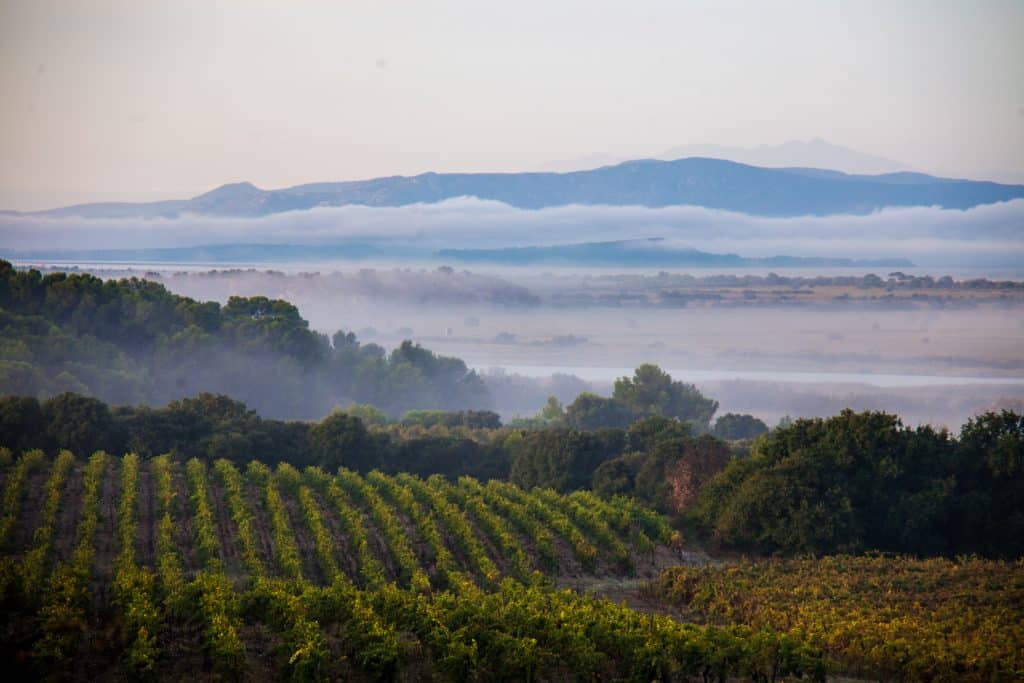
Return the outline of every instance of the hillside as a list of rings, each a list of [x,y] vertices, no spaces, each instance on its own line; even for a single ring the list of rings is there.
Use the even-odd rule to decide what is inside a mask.
[[[51,458],[36,450],[17,457],[0,447],[0,622],[4,635],[0,655],[8,680],[423,680],[648,681],[824,679],[831,673],[874,679],[973,681],[1012,680],[1020,669],[1020,599],[1024,585],[1021,561],[832,556],[668,566],[688,557],[664,518],[625,498],[601,499],[588,491],[566,495],[494,481],[460,480],[322,470],[192,459],[115,457],[98,450],[85,462],[66,450]],[[648,615],[609,600],[555,587],[565,583],[639,604]]]
[[[138,565],[156,571],[161,560],[159,518],[166,511],[173,522],[173,541],[186,580],[214,563],[239,582],[256,575],[307,580],[322,586],[339,578],[364,587],[393,582],[403,587],[449,588],[464,580],[491,586],[503,576],[533,582],[535,570],[550,577],[652,575],[655,557],[672,538],[672,529],[661,516],[625,500],[603,501],[587,491],[564,496],[545,490],[526,491],[494,479],[485,485],[467,477],[454,484],[436,476],[425,480],[408,474],[386,475],[375,471],[364,477],[344,469],[336,478],[317,468],[298,469],[284,463],[274,471],[256,460],[240,466],[222,458],[209,467],[196,458],[185,463],[162,457],[138,461],[135,510],[139,514],[131,534]],[[28,463],[22,458],[5,473],[5,496],[18,501],[0,529],[7,557],[24,557],[33,550],[45,513],[45,499],[28,493],[42,490],[59,469],[60,458]],[[85,514],[82,497],[89,466],[78,460],[69,462],[58,492],[60,511],[53,547],[40,568],[43,579],[52,567],[73,560],[76,522]],[[112,511],[125,503],[124,459],[108,457],[100,481],[100,513],[96,583],[112,579],[117,532]],[[207,545],[203,525],[209,522],[212,541]],[[25,479],[11,475],[26,468]]]
[[[438,252],[439,257],[465,263],[483,263],[509,265],[562,264],[602,266],[732,268],[755,267],[816,267],[825,268],[848,267],[876,267],[883,268],[912,267],[912,262],[901,258],[867,260],[844,258],[801,257],[783,255],[768,257],[745,257],[735,254],[711,253],[667,243],[663,238],[649,238],[644,240],[623,240],[542,246],[514,247],[490,249],[443,249]]]
[[[330,338],[313,330],[292,303],[263,296],[229,298],[225,305],[177,296],[158,283],[136,278],[108,281],[89,275],[15,270],[9,262],[0,259],[0,349],[0,384],[5,392],[48,396],[70,390],[120,404],[157,404],[203,391],[227,394],[243,399],[266,416],[311,419],[321,417],[337,405],[368,402],[396,415],[418,408],[478,408],[490,404],[482,379],[460,359],[440,356],[407,341],[388,353],[381,346],[360,343],[352,333],[339,330]]]
[[[286,676],[301,680],[342,679],[470,680],[475,678],[562,680],[575,676],[643,680],[671,670],[695,674],[727,651],[748,647],[749,633],[685,625],[551,587],[550,576],[650,576],[672,533],[663,518],[623,499],[605,503],[587,492],[564,496],[541,490],[527,492],[506,484],[462,479],[458,482],[372,473],[364,478],[342,469],[336,477],[314,468],[302,472],[283,464],[274,471],[254,461],[242,472],[228,460],[181,462],[164,455],[144,462],[132,454],[119,459],[98,451],[84,464],[66,450],[52,460],[35,450],[12,462],[9,451],[2,451],[4,488],[0,518],[0,587],[5,635],[2,656],[10,676],[35,678],[49,674],[79,680],[138,678],[261,679]],[[795,671],[822,667],[814,651],[786,654],[786,666]],[[755,664],[745,658],[717,664],[724,673],[738,673]]]
[[[245,217],[331,206],[356,205],[387,207],[436,202],[466,196],[502,202],[517,208],[534,209],[574,204],[658,207],[688,205],[766,216],[864,214],[888,206],[936,206],[953,210],[1024,197],[1024,186],[940,178],[914,173],[894,173],[878,175],[850,175],[835,171],[800,168],[762,168],[719,159],[691,157],[671,161],[639,160],[589,170],[564,173],[426,173],[415,176],[392,176],[359,181],[312,183],[276,190],[263,190],[247,182],[225,185],[191,199],[143,203],[115,203],[87,204],[31,213],[50,217],[131,218],[177,217],[186,214]]]

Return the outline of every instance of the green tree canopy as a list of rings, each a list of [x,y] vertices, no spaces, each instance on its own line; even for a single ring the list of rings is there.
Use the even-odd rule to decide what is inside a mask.
[[[856,413],[848,410],[828,419],[799,419],[756,440],[749,457],[735,459],[702,489],[689,513],[691,522],[723,545],[764,552],[804,552],[825,553],[870,550],[932,554],[976,552],[1017,557],[1024,548],[1024,475],[1021,471],[1021,417],[1010,413],[984,415],[965,425],[959,441],[930,427],[907,428],[894,416],[877,412]]]
[[[692,422],[706,429],[718,406],[718,402],[705,397],[692,385],[673,380],[671,376],[655,364],[643,364],[636,369],[632,378],[622,377],[615,382],[612,398],[626,406],[636,415],[657,415],[674,418],[687,422]]]
[[[713,433],[720,438],[728,440],[739,440],[752,439],[770,430],[763,421],[748,414],[725,413],[717,419],[714,426]]]

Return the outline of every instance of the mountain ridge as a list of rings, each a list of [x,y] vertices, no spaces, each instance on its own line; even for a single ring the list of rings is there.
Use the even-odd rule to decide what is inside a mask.
[[[395,207],[467,197],[501,202],[520,209],[538,209],[572,205],[642,206],[654,208],[685,205],[771,217],[807,215],[866,214],[887,207],[934,206],[947,209],[968,209],[979,205],[1024,198],[1024,185],[1006,185],[992,182],[943,178],[907,171],[873,175],[853,174],[817,168],[769,168],[704,157],[688,157],[671,161],[639,159],[593,169],[568,172],[446,173],[428,172],[413,176],[390,176],[350,181],[309,183],[268,191],[247,182],[226,184],[193,198],[142,203],[97,203],[10,214],[16,216],[100,218],[173,218],[187,214],[235,217],[249,217],[335,206]]]

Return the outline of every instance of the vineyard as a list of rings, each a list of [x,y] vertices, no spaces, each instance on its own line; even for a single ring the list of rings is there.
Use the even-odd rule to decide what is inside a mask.
[[[664,519],[626,498],[603,500],[586,491],[564,496],[545,490],[524,491],[504,482],[394,476],[267,465],[254,461],[241,469],[231,462],[95,454],[83,462],[65,450],[52,459],[35,450],[15,458],[1,449],[0,590],[4,620],[3,655],[9,676],[84,679],[239,679],[449,680],[686,679],[722,680],[737,675],[761,680],[799,673],[822,679],[825,669],[819,653],[799,639],[762,628],[695,626],[554,587],[554,577],[644,577],[665,561],[673,532]]]
[[[1008,562],[963,557],[955,560],[875,556],[862,557],[836,556],[823,558],[763,561],[697,568],[673,567],[645,589],[651,598],[688,609],[695,619],[754,628],[769,626],[821,648],[839,670],[859,678],[912,681],[1012,681],[1024,679],[1024,560]]]

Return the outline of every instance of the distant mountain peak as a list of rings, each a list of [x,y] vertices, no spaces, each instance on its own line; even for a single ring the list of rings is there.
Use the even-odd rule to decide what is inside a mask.
[[[223,200],[237,198],[250,198],[264,193],[264,191],[247,181],[232,183],[227,183],[205,193],[193,198],[194,201],[207,199],[218,200]]]
[[[759,167],[782,168],[794,167],[803,168],[828,169],[852,174],[869,175],[915,170],[910,164],[872,155],[831,143],[819,136],[804,140],[790,140],[777,145],[762,145],[751,147],[727,146],[711,144],[693,144],[674,147],[651,159],[671,161],[689,158],[701,158],[731,161]],[[605,154],[594,154],[575,159],[550,162],[539,166],[540,170],[558,172],[577,171],[619,164],[628,159]]]
[[[846,147],[833,144],[818,136],[807,140],[790,140],[777,145],[762,145],[754,147],[733,147],[714,145],[689,145],[672,148],[659,157],[665,159],[696,156],[714,157],[755,166],[774,168],[792,167],[826,169],[861,175],[872,175],[915,170],[907,163],[868,154]]]

